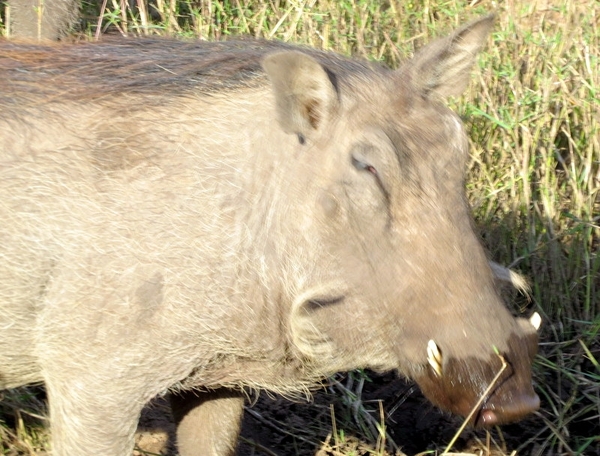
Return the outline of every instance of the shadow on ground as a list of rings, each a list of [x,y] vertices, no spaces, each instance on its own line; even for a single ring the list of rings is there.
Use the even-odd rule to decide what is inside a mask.
[[[355,374],[338,375],[337,381],[315,391],[313,401],[309,403],[295,402],[263,393],[246,409],[237,456],[336,456],[342,454],[369,455],[382,445],[378,425],[383,421],[387,435],[385,443],[387,454],[413,456],[428,450],[436,450],[441,453],[459,428],[461,419],[439,411],[424,398],[416,386],[393,374],[380,375],[369,373],[356,380],[349,377]],[[455,445],[454,450],[494,456],[509,454],[535,435],[540,423],[539,417],[535,416],[518,424],[502,427],[501,434],[494,429],[488,437],[484,431],[464,430]],[[159,399],[146,408],[140,422],[138,437],[139,456],[154,454],[173,456],[177,454],[172,443],[174,427],[171,420],[168,404],[164,399]],[[340,394],[340,388],[346,388],[351,383],[353,390]],[[490,448],[490,452],[481,453],[476,450]],[[519,451],[519,455],[532,453]]]

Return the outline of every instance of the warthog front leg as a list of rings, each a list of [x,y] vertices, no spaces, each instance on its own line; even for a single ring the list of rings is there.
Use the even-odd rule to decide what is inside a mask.
[[[174,417],[177,425],[177,444],[180,456],[231,456],[235,454],[243,411],[244,395],[240,392],[223,388],[210,392],[190,391],[171,395],[170,399]]]
[[[144,401],[137,392],[128,389],[122,390],[97,383],[91,378],[82,377],[74,381],[52,378],[45,382],[48,391],[52,438],[52,456],[123,456],[132,454],[134,446],[134,435]]]

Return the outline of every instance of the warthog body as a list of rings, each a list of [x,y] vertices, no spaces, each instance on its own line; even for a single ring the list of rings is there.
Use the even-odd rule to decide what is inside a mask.
[[[337,371],[361,368],[396,370],[416,380],[433,403],[466,416],[501,368],[500,352],[509,365],[473,418],[474,424],[492,424],[515,420],[536,409],[539,401],[531,386],[531,362],[537,347],[536,331],[528,321],[511,317],[497,294],[493,274],[473,228],[464,191],[467,139],[460,120],[439,99],[460,93],[493,20],[484,18],[426,47],[397,71],[334,55],[270,42],[188,43],[165,40],[130,40],[114,43],[38,46],[0,42],[0,389],[42,381],[48,389],[54,455],[125,455],[131,452],[139,411],[155,394],[196,389],[190,398],[174,397],[181,455],[226,455],[234,451],[245,389],[256,388],[295,395]]]

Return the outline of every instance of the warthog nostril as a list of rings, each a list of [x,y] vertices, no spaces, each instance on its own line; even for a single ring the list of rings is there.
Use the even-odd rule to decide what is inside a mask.
[[[540,405],[540,400],[536,393],[532,394],[525,394],[520,396],[514,397],[511,402],[498,408],[485,406],[481,412],[478,422],[479,426],[490,427],[494,425],[507,423],[516,421],[537,410]]]

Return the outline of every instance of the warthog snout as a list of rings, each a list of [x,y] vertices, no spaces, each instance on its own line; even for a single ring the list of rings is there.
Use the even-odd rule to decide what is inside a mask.
[[[519,319],[518,323],[523,330],[523,335],[511,334],[508,343],[508,351],[492,353],[488,359],[472,357],[459,359],[455,358],[446,359],[442,348],[437,345],[434,340],[430,340],[427,347],[428,370],[423,377],[417,377],[417,381],[428,398],[441,407],[454,413],[470,418],[469,423],[479,427],[485,427],[517,421],[538,409],[540,404],[539,398],[533,389],[529,380],[531,374],[530,365],[537,351],[537,332],[541,323],[540,315],[535,312],[529,320]]]

